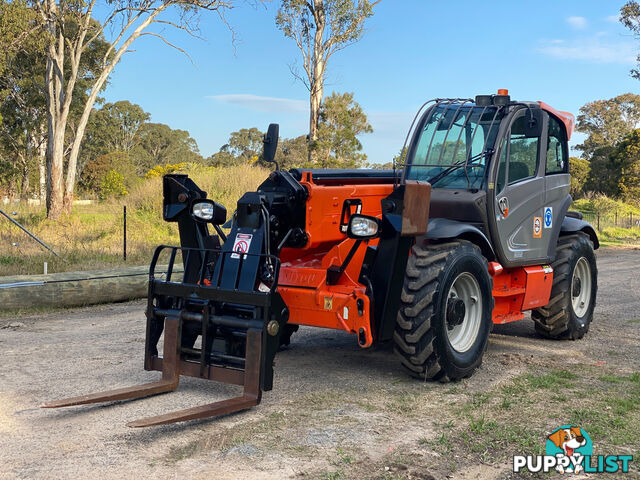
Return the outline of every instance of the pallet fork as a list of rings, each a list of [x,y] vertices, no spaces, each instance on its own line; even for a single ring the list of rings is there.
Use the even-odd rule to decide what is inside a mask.
[[[161,246],[155,252],[150,269],[150,273],[145,350],[145,370],[162,371],[162,380],[145,384],[59,400],[45,404],[42,408],[54,408],[135,399],[173,391],[178,387],[180,374],[244,386],[243,395],[234,398],[170,413],[129,422],[128,427],[145,427],[219,416],[248,409],[260,403],[262,390],[271,390],[273,374],[273,358],[278,347],[279,334],[287,320],[288,312],[280,296],[275,290],[277,283],[278,259],[272,256],[247,254],[241,255],[219,250]],[[240,280],[244,274],[266,261],[276,267],[273,287],[266,291],[243,291]],[[158,259],[164,250],[170,250],[170,258],[166,276],[158,276],[155,272]],[[174,265],[178,251],[182,252],[185,269],[182,281],[173,282]],[[164,331],[163,356],[158,355],[156,345]],[[235,271],[233,289],[228,289],[229,269]],[[201,348],[194,348],[196,336],[201,336]],[[198,273],[193,269],[194,265],[199,265]]]

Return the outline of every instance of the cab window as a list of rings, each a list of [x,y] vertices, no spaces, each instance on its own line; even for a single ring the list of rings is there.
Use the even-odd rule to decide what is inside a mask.
[[[509,155],[508,178],[508,184],[510,185],[535,176],[538,168],[539,154],[539,137],[527,137],[525,134],[525,115],[521,114],[512,124],[509,140]]]
[[[566,147],[566,136],[565,129],[557,119],[549,115],[547,148],[546,159],[546,174],[568,173],[568,165]]]

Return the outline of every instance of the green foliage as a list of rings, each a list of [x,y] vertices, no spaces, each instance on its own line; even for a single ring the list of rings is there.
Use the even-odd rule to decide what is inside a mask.
[[[590,174],[591,166],[588,160],[576,157],[569,157],[570,165],[571,183],[570,192],[573,198],[576,198],[584,192],[584,187]]]
[[[258,129],[254,127],[247,129],[242,129],[239,131],[231,133],[228,143],[223,146],[220,151],[208,159],[208,163],[213,166],[229,166],[247,163],[255,163],[261,160],[262,156],[264,134]]]
[[[286,37],[294,39],[301,38],[307,44],[312,43],[316,27],[316,23],[319,10],[323,10],[326,25],[330,30],[329,38],[333,49],[338,50],[359,40],[364,31],[364,20],[373,15],[372,3],[367,0],[326,0],[322,2],[308,2],[304,0],[283,0],[276,18],[276,24]]]
[[[320,110],[320,118],[318,130],[318,139],[313,147],[317,153],[318,168],[355,168],[363,164],[367,156],[361,153],[362,145],[356,136],[374,131],[368,122],[367,117],[360,106],[354,99],[354,93],[339,94],[335,92],[324,100]]]
[[[231,133],[228,143],[223,146],[221,150],[207,159],[208,164],[215,167],[220,167],[244,165],[258,165],[272,169],[267,163],[262,160],[263,142],[263,133],[256,128],[250,128]],[[307,137],[303,135],[292,139],[280,138],[275,158],[281,169],[286,170],[293,168],[308,166],[308,150]]]
[[[114,198],[118,198],[128,194],[124,184],[124,175],[115,170],[109,170],[106,174],[101,183],[100,188],[100,199]]]
[[[276,155],[276,159],[281,169],[286,170],[293,168],[303,167],[308,164],[308,142],[306,134],[298,137],[290,139],[281,139],[279,143]]]
[[[175,130],[164,124],[156,123],[145,123],[139,130],[139,143],[131,150],[130,154],[136,167],[136,172],[141,176],[156,165],[182,163],[199,163],[203,161],[196,142],[190,135],[188,131],[182,130]]]
[[[84,159],[85,163],[94,159],[99,156],[114,152],[122,152],[129,153],[140,142],[139,129],[150,119],[150,115],[138,105],[125,100],[106,104],[99,109],[94,109],[90,115],[84,139],[80,158]],[[80,172],[84,165],[79,165]]]
[[[158,165],[149,170],[145,175],[144,178],[148,179],[157,177],[161,177],[167,174],[173,173],[183,169],[186,165],[186,163],[179,163],[173,164]]]
[[[627,201],[636,201],[640,200],[640,129],[633,131],[618,144],[614,152],[610,158],[611,164],[610,169],[617,173],[616,177],[618,190],[621,197]]]
[[[627,244],[636,245],[640,245],[640,227],[625,228],[619,227],[607,227],[599,231],[599,239],[601,244],[616,245],[622,245]]]
[[[121,152],[113,152],[98,157],[87,164],[83,171],[80,186],[87,192],[97,194],[102,196],[104,182],[107,175],[114,171],[122,175],[124,184],[130,185],[132,180],[131,175],[133,168],[132,161],[128,154]],[[125,177],[130,181],[124,182]],[[111,175],[113,180],[113,173]]]
[[[640,208],[633,205],[616,200],[601,194],[573,201],[572,209],[585,213],[592,213],[604,215],[613,215],[617,212],[621,216],[628,216],[629,214],[640,216]]]
[[[575,148],[583,151],[584,155],[588,158],[598,149],[609,146],[613,146],[622,140],[627,134],[640,125],[640,95],[628,93],[609,99],[590,102],[581,107],[580,112],[577,118],[576,130],[589,135],[584,143]]]
[[[631,0],[621,7],[620,12],[620,20],[622,24],[632,32],[635,38],[640,38],[640,5],[636,0]],[[640,72],[637,68],[630,71],[633,78],[640,79]]]

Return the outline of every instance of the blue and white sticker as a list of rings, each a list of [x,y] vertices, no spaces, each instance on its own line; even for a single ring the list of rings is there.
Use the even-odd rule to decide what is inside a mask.
[[[552,228],[553,222],[553,208],[551,207],[546,207],[544,210],[544,217],[543,215],[544,223],[544,228]]]

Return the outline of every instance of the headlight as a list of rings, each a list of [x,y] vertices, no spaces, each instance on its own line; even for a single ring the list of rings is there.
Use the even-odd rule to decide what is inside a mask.
[[[359,238],[364,239],[377,237],[379,230],[379,222],[378,218],[361,215],[353,215],[350,220],[348,230],[348,236],[352,238]]]
[[[202,202],[200,203],[195,203],[192,208],[192,214],[196,217],[204,221],[209,221],[213,219],[214,215],[214,204],[207,202]]]

